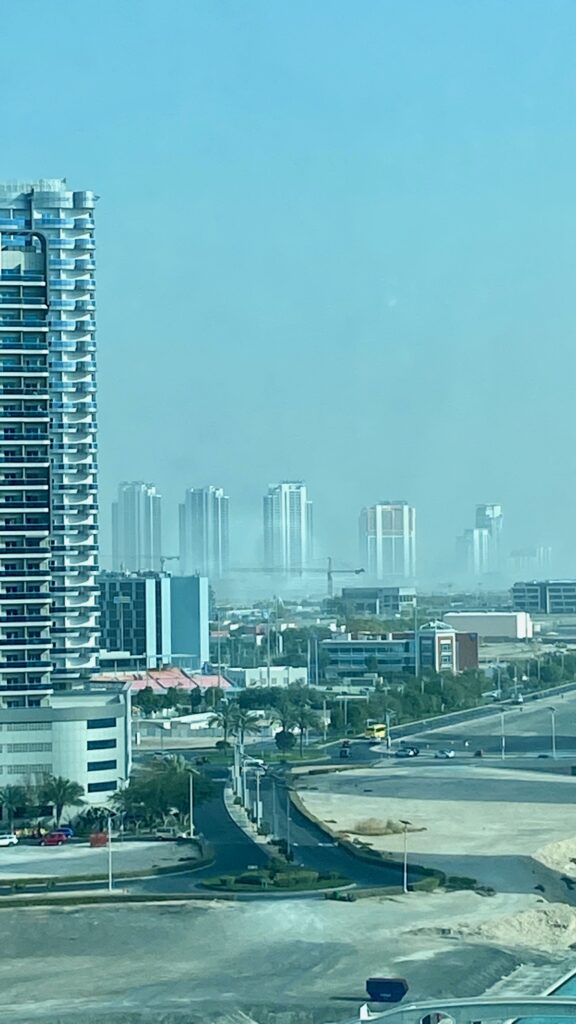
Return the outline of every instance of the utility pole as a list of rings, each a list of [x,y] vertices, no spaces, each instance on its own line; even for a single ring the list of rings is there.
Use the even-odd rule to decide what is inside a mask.
[[[278,822],[277,805],[276,782],[275,778],[272,779],[272,820],[273,838],[279,838],[278,833]]]
[[[404,825],[404,839],[403,862],[403,890],[404,894],[408,894],[408,838],[408,828],[411,822],[402,819],[400,823]]]
[[[506,755],[506,742],[504,720],[504,712],[501,712],[501,759],[504,760]]]
[[[323,737],[325,743],[327,739],[327,704],[325,698],[323,701]]]
[[[291,844],[291,827],[290,804],[290,800],[288,790],[286,787],[286,839],[287,859],[290,860]]]

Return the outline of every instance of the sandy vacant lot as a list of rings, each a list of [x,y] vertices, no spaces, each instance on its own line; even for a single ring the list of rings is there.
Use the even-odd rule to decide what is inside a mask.
[[[357,837],[378,849],[402,856],[404,835],[365,835],[366,822],[409,821],[412,825],[408,839],[409,856],[416,862],[442,868],[449,873],[472,876],[502,892],[531,891],[543,881],[548,888],[554,884],[539,865],[565,873],[576,874],[570,857],[576,857],[576,780],[566,776],[449,763],[433,766],[415,761],[400,766],[391,764],[383,768],[300,779],[298,790],[308,810],[333,829]],[[570,897],[565,890],[547,894],[555,898]]]
[[[244,1013],[259,1024],[295,1022],[306,1024],[352,1019],[364,997],[364,980],[372,974],[399,974],[408,978],[412,997],[479,995],[505,978],[519,979],[524,990],[540,991],[570,968],[574,953],[567,948],[576,931],[576,912],[571,908],[551,908],[536,896],[486,898],[470,893],[416,894],[392,899],[377,898],[344,905],[320,899],[253,903],[167,904],[152,906],[0,910],[3,939],[0,963],[0,1001],[8,1019],[19,1022],[47,1016],[51,1023],[81,1019],[87,1022],[142,1019],[168,1022],[184,1011],[186,1021],[239,1021]]]

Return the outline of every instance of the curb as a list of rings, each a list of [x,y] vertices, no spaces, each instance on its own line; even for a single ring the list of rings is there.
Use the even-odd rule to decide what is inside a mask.
[[[234,797],[231,785],[228,781],[224,786],[223,795],[224,805],[231,819],[245,834],[249,838],[257,845],[261,847],[268,856],[273,856],[268,837],[258,835],[256,827],[249,819],[245,810],[239,805],[234,804]]]

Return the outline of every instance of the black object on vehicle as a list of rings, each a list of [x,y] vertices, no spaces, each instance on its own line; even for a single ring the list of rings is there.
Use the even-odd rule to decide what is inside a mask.
[[[402,978],[395,978],[373,977],[366,980],[366,990],[370,1001],[379,1002],[395,1003],[401,1001],[408,991],[409,986],[406,980]]]

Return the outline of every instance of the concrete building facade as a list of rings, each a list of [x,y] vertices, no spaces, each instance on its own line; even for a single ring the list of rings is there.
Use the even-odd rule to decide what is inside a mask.
[[[124,482],[119,485],[117,499],[112,506],[112,571],[121,572],[161,571],[162,567],[161,497],[154,485],[139,481],[135,482]]]
[[[71,191],[63,178],[0,185],[0,692],[47,686],[64,687],[88,678],[97,666],[98,646],[97,591],[97,508],[94,253],[94,210],[97,198],[92,191]]]
[[[348,615],[361,616],[373,616],[383,618],[406,615],[410,615],[413,611],[416,599],[416,591],[414,587],[343,587],[342,592],[342,600]]]
[[[131,768],[131,705],[129,684],[113,684],[99,685],[91,683],[56,692],[48,687],[35,689],[34,693],[27,689],[0,692],[0,786],[15,785],[38,787],[49,775],[60,776],[78,783],[85,789],[84,801],[90,805],[104,805],[129,777]]]
[[[200,488],[191,488],[186,491],[184,501],[179,507],[180,573],[184,576],[198,575],[216,579],[227,576],[229,569],[229,499],[222,488],[211,486]]]
[[[562,615],[576,614],[576,580],[549,580],[516,582],[512,587],[511,594],[513,608],[518,611],[525,611],[533,614]]]
[[[172,653],[171,603],[170,576],[164,573],[110,573],[101,573],[98,579],[100,594],[100,622],[102,651],[118,655],[123,654],[128,657],[117,657],[113,666],[111,657],[101,656],[101,666],[139,669],[156,668],[171,663]]]
[[[389,501],[363,508],[360,514],[359,527],[359,540],[361,564],[370,578],[376,581],[392,578],[413,579],[416,572],[416,509],[404,501]]]
[[[447,612],[443,617],[444,621],[458,631],[465,632],[469,631],[477,633],[481,638],[494,639],[533,639],[533,624],[530,614],[524,611],[514,612],[489,612]]]
[[[263,500],[264,560],[266,568],[284,571],[288,574],[301,571],[309,567],[313,556],[312,503],[308,498],[306,485],[300,481],[285,481],[279,484],[270,486]]]

